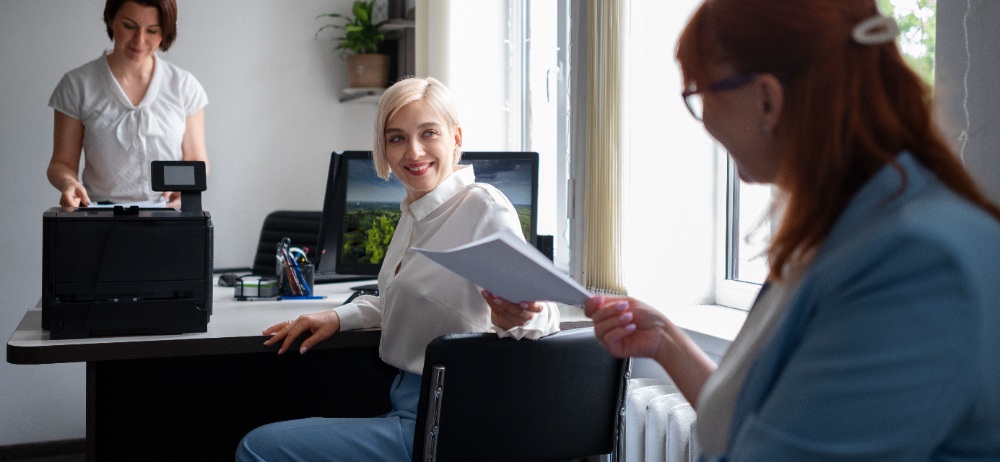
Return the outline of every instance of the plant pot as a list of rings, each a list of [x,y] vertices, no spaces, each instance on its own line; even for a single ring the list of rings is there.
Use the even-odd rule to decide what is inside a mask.
[[[345,60],[347,65],[349,87],[354,88],[383,88],[387,87],[389,66],[389,56],[384,54],[353,54],[347,56]]]

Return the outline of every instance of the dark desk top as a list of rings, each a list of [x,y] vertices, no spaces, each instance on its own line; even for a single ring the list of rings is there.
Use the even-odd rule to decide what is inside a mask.
[[[233,298],[232,288],[216,286],[213,300],[213,313],[205,333],[51,340],[48,331],[41,330],[41,310],[39,306],[29,309],[7,343],[7,362],[14,364],[42,364],[185,356],[275,352],[277,348],[262,346],[265,337],[260,333],[267,326],[305,314],[332,308],[341,304],[351,293],[350,288],[364,282],[342,283],[316,285],[316,293],[328,297],[319,300],[273,301],[238,301]],[[381,329],[365,329],[338,333],[315,347],[321,349],[364,347],[378,347]],[[562,329],[592,326],[590,320],[584,317],[580,308],[565,306],[561,308]]]

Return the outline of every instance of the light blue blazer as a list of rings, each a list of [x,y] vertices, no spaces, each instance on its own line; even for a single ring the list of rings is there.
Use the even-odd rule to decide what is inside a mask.
[[[794,294],[773,339],[757,357],[737,398],[727,458],[731,461],[949,461],[1000,460],[1000,225],[989,215],[955,195],[906,152],[897,157],[907,176],[901,193],[901,174],[888,165],[861,189],[838,220]]]

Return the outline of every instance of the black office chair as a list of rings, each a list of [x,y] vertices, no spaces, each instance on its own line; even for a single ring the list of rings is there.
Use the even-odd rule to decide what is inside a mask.
[[[257,249],[251,270],[252,274],[265,275],[275,275],[275,255],[276,245],[284,237],[290,238],[292,246],[308,248],[307,256],[310,260],[314,259],[315,248],[317,244],[322,212],[318,211],[296,211],[278,210],[267,215],[263,223]]]
[[[591,327],[564,331],[535,341],[503,339],[492,333],[449,334],[432,341],[427,347],[413,448],[413,461],[564,461],[611,453],[612,460],[618,460],[618,440],[630,362],[613,357],[597,342]]]

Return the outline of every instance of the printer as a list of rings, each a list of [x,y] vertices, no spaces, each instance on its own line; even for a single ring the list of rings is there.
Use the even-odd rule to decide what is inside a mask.
[[[210,213],[201,210],[200,192],[205,190],[205,162],[179,161],[154,161],[151,171],[153,191],[181,191],[181,209],[113,206],[109,207],[52,208],[43,213],[43,262],[42,329],[48,330],[52,339],[131,335],[158,335],[205,332],[212,312],[213,228]]]

